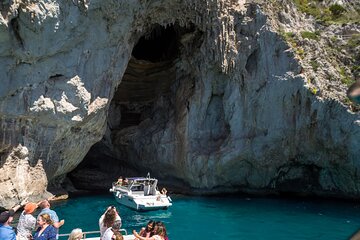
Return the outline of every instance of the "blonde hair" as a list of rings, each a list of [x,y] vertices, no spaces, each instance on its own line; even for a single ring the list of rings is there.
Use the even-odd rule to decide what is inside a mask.
[[[78,228],[74,229],[73,229],[70,234],[68,240],[79,240],[83,238],[83,234],[82,229]]]
[[[53,220],[51,218],[49,214],[45,213],[43,214],[40,215],[40,216],[44,222],[45,222],[50,225],[52,225],[53,224]]]

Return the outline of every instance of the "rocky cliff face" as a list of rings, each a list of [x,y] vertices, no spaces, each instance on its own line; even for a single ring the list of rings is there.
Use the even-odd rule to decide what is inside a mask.
[[[0,95],[1,143],[0,205],[8,207],[27,196],[34,200],[45,196],[47,187],[60,185],[68,173],[76,186],[83,188],[102,188],[119,175],[145,174],[150,172],[172,186],[197,192],[209,193],[230,191],[315,193],[357,197],[359,190],[360,119],[358,113],[352,112],[344,103],[346,88],[334,71],[335,80],[326,79],[326,74],[317,75],[307,64],[313,49],[324,44],[305,40],[308,51],[303,58],[281,33],[280,28],[299,29],[313,27],[311,20],[306,19],[285,1],[287,12],[277,14],[272,7],[238,1],[192,1],[188,0],[156,1],[148,0],[126,1],[117,0],[39,1],[24,0],[1,2],[0,29],[0,63],[2,67]],[[331,72],[335,67],[322,58],[322,71]]]

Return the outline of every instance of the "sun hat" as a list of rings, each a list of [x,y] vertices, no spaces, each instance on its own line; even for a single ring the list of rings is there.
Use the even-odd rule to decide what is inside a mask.
[[[0,214],[0,223],[4,223],[7,222],[7,221],[10,217],[14,215],[15,212],[12,210],[8,210],[10,211],[5,211]]]
[[[26,214],[30,214],[34,212],[38,206],[37,205],[37,204],[30,202],[31,203],[27,203],[24,207],[24,210]]]

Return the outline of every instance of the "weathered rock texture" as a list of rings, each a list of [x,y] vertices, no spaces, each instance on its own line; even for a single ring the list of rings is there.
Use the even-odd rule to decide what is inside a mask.
[[[120,175],[150,172],[170,184],[204,193],[229,191],[314,193],[358,197],[359,191],[360,118],[339,101],[345,97],[346,88],[338,81],[326,88],[329,81],[320,77],[309,84],[305,65],[277,31],[279,26],[301,28],[303,20],[295,10],[279,15],[264,6],[229,0],[178,0],[166,1],[146,0],[38,1],[2,1],[0,20],[0,116],[1,120],[0,137],[1,171],[0,178],[0,205],[8,207],[27,196],[37,200],[46,194],[47,184],[59,186],[66,175],[80,165],[71,175],[74,184],[83,188],[101,188]],[[315,95],[311,89],[314,85],[321,91]]]

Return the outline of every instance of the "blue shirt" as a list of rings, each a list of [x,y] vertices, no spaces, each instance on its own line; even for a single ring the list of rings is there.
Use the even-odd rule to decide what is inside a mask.
[[[48,208],[44,208],[39,214],[37,218],[39,218],[39,216],[43,214],[47,214],[50,215],[50,219],[51,218],[53,222],[59,222],[59,219],[55,211]]]
[[[38,229],[34,235],[33,238],[35,240],[56,240],[57,234],[57,230],[52,225],[48,225],[43,232],[39,236],[39,232],[41,228],[38,228]]]
[[[0,239],[3,240],[16,240],[16,235],[14,230],[13,227],[9,226],[6,226],[2,224],[0,224]]]

